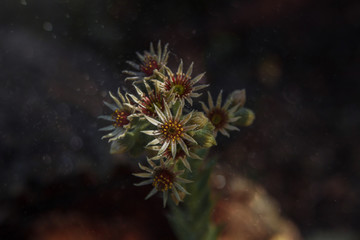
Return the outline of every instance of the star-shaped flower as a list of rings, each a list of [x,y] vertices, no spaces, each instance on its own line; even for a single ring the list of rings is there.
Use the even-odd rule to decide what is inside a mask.
[[[237,104],[229,109],[229,107],[231,103],[232,102],[230,98],[227,100],[223,106],[221,106],[222,100],[222,90],[221,90],[217,98],[216,105],[214,105],[213,100],[209,92],[208,93],[208,105],[207,107],[204,103],[200,101],[200,102],[205,113],[208,118],[215,128],[214,133],[216,137],[218,131],[219,131],[224,135],[228,137],[230,137],[230,136],[227,130],[235,130],[239,131],[239,129],[231,124],[232,123],[238,120],[241,117],[235,117],[234,114],[238,109],[240,106],[240,104]]]
[[[183,104],[185,99],[188,102],[192,105],[193,101],[192,98],[198,97],[202,95],[201,93],[197,93],[197,91],[209,86],[210,85],[204,84],[195,86],[202,78],[206,74],[204,73],[200,74],[196,76],[193,80],[191,77],[193,66],[193,62],[189,67],[186,73],[187,74],[183,73],[183,61],[181,60],[177,71],[175,75],[169,68],[165,67],[168,77],[158,71],[157,73],[163,81],[156,80],[154,81],[159,82],[160,86],[165,93],[170,93],[175,95],[175,99],[180,100]]]
[[[130,122],[131,122],[128,118],[133,112],[133,107],[130,103],[128,97],[121,94],[120,88],[118,88],[118,95],[120,100],[116,97],[110,92],[109,93],[110,97],[112,98],[116,105],[104,101],[104,104],[110,108],[114,112],[110,115],[102,115],[97,118],[108,120],[113,123],[106,127],[100,128],[99,131],[112,131],[101,138],[110,138],[109,142],[116,140],[124,136],[126,132],[130,127]]]
[[[136,53],[141,63],[137,63],[132,61],[128,61],[126,62],[137,71],[125,70],[122,72],[131,76],[125,78],[125,80],[132,80],[136,82],[140,82],[144,79],[150,79],[154,74],[155,70],[162,71],[166,65],[169,57],[168,44],[165,44],[163,51],[159,40],[157,48],[157,52],[156,54],[152,43],[150,43],[150,52],[144,50],[144,54]]]
[[[151,130],[141,131],[144,133],[155,137],[156,138],[147,145],[155,145],[160,144],[162,145],[159,150],[158,155],[162,154],[170,145],[171,149],[172,157],[175,158],[177,150],[177,144],[179,144],[183,151],[189,156],[189,151],[187,146],[184,140],[197,144],[197,143],[187,132],[191,131],[197,127],[195,124],[191,125],[187,125],[187,123],[190,119],[193,113],[191,112],[183,117],[182,114],[184,104],[180,104],[178,108],[175,116],[173,116],[169,107],[165,101],[164,103],[165,112],[161,111],[156,105],[155,108],[157,115],[157,119],[144,115],[147,120],[158,128],[155,130]]]
[[[179,177],[185,172],[183,170],[175,172],[174,169],[174,164],[172,164],[168,161],[164,162],[163,159],[160,159],[160,165],[156,165],[152,160],[148,159],[147,160],[151,168],[141,165],[139,162],[139,168],[146,172],[140,173],[134,173],[133,175],[138,177],[145,178],[150,178],[134,185],[141,186],[150,184],[154,187],[145,198],[146,200],[161,190],[163,193],[163,204],[165,208],[166,204],[170,189],[174,196],[177,201],[183,201],[183,194],[189,194],[179,183],[191,183],[192,181]]]

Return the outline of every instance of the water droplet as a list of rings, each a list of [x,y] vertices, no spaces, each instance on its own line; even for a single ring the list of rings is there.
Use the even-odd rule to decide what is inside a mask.
[[[52,31],[53,29],[53,25],[49,22],[44,22],[43,25],[43,29],[46,31]]]
[[[26,0],[20,0],[20,3],[25,6],[27,5],[27,4]]]

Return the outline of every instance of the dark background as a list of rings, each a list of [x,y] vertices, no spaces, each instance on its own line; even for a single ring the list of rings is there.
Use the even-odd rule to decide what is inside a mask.
[[[126,155],[112,157],[108,152],[109,146],[97,130],[105,124],[96,117],[104,112],[102,101],[108,98],[107,90],[115,91],[118,86],[129,87],[123,80],[122,70],[131,68],[124,61],[136,59],[135,52],[148,49],[148,44],[159,40],[170,43],[170,66],[176,66],[182,57],[186,66],[195,61],[194,75],[206,71],[206,81],[211,84],[209,90],[215,95],[223,88],[226,95],[235,89],[247,88],[247,106],[256,112],[256,120],[252,126],[232,135],[230,139],[219,137],[219,145],[212,150],[219,156],[219,168],[227,170],[229,175],[242,175],[259,183],[279,202],[282,214],[294,222],[306,240],[320,231],[340,234],[338,239],[358,239],[360,208],[360,157],[358,85],[360,75],[359,52],[360,3],[356,1],[267,0],[214,2],[210,1],[176,2],[169,1],[63,0],[1,0],[0,5],[0,188],[0,239],[26,239],[33,233],[35,219],[41,223],[41,215],[56,211],[66,215],[73,208],[94,218],[114,219],[114,215],[124,217],[117,222],[111,221],[121,231],[133,232],[131,226],[143,227],[155,239],[163,239],[170,231],[162,215],[160,200],[141,201],[147,190],[132,187],[134,179],[130,174],[134,170]],[[146,211],[150,211],[159,222],[153,223]],[[99,230],[109,234],[104,226]]]

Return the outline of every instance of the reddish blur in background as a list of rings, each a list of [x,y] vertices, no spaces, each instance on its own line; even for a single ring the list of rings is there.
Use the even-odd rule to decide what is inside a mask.
[[[167,209],[162,209],[160,198],[142,201],[149,188],[134,188],[131,173],[136,171],[135,161],[126,155],[110,156],[108,142],[100,140],[101,134],[96,130],[105,125],[96,118],[105,111],[102,101],[108,98],[107,90],[115,91],[119,86],[130,89],[121,71],[129,68],[124,61],[136,58],[135,51],[147,50],[149,42],[169,42],[171,53],[169,66],[175,66],[182,57],[186,66],[195,61],[194,75],[206,70],[206,81],[212,85],[208,88],[215,96],[222,88],[227,95],[235,89],[247,88],[247,106],[256,112],[256,120],[252,126],[233,133],[230,139],[220,137],[212,152],[219,158],[215,177],[221,184],[214,183],[220,204],[214,217],[231,222],[227,226],[245,226],[247,218],[237,218],[231,214],[232,207],[242,209],[246,197],[228,186],[244,181],[252,183],[246,189],[256,192],[264,192],[274,201],[273,208],[306,240],[340,239],[345,240],[359,239],[360,192],[360,124],[359,101],[360,1],[265,0],[247,1],[199,1],[175,3],[171,1],[85,0],[66,1],[24,0],[1,0],[0,5],[0,180],[0,239],[176,239],[166,220]],[[267,234],[249,235],[238,236],[229,234],[228,239],[285,239]],[[248,228],[262,228],[255,222]]]

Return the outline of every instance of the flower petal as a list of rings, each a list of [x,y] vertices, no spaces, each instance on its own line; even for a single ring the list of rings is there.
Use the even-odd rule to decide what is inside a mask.
[[[145,198],[145,200],[149,199],[151,197],[159,191],[155,188],[153,188]]]
[[[219,129],[220,132],[225,136],[230,137],[229,133],[224,129]]]
[[[153,118],[146,115],[143,116],[152,124],[156,126],[158,126],[162,125],[162,123]]]
[[[142,186],[150,184],[153,182],[153,179],[149,179],[138,183],[133,184],[136,186]]]
[[[151,173],[153,172],[151,169],[145,166],[144,166],[140,163],[138,163],[140,169],[148,172]]]
[[[189,135],[185,133],[183,137],[184,139],[194,143],[197,144],[197,142]]]
[[[118,99],[114,96],[113,95],[109,90],[109,94],[110,96],[120,109],[124,107],[123,106]]]
[[[189,155],[188,149],[186,145],[182,139],[178,139],[180,140],[177,140],[181,147],[184,151],[186,154],[187,155]]]
[[[162,154],[168,147],[170,143],[170,141],[165,141],[159,151],[158,154]]]
[[[193,125],[184,126],[183,128],[185,132],[193,130],[199,126],[197,124],[193,124]]]
[[[142,132],[142,133],[152,136],[157,136],[161,134],[156,130],[144,130],[140,132]]]
[[[193,63],[192,61],[186,73],[186,76],[189,77],[190,77],[192,73],[194,61]]]
[[[113,111],[115,111],[119,109],[119,108],[112,104],[105,101],[103,101],[106,106],[108,107]]]
[[[100,119],[102,119],[114,122],[116,122],[116,120],[111,117],[113,116],[105,115],[101,115],[97,117]]]
[[[210,94],[209,90],[207,93],[208,93],[208,104],[210,109],[214,108],[214,105],[212,97]]]
[[[221,107],[222,97],[223,90],[221,90],[217,98],[216,105],[216,107],[220,108]]]
[[[225,129],[232,130],[240,131],[240,129],[234,126],[227,124],[224,126]]]
[[[193,171],[191,171],[191,167],[189,163],[190,162],[188,162],[186,157],[182,157],[184,158],[181,158],[181,160],[184,166],[191,172]]]
[[[99,129],[99,131],[110,131],[115,129],[116,128],[112,125],[108,125],[110,126],[104,127]]]
[[[195,77],[192,81],[193,84],[196,84],[200,79],[201,81],[201,78],[205,75],[205,71],[204,73],[202,73]]]
[[[191,112],[186,115],[185,116],[180,122],[180,124],[184,125],[183,126],[191,119],[193,112],[194,111]]]
[[[202,106],[203,109],[205,113],[208,113],[209,112],[209,108],[206,106],[204,102],[200,101],[199,101]]]
[[[175,185],[178,189],[186,194],[190,195],[190,193],[182,187],[179,183],[175,182],[174,183]]]
[[[181,102],[179,106],[176,114],[175,117],[176,120],[179,121],[182,114],[184,104],[182,103]]]
[[[172,189],[173,194],[174,192],[174,195],[178,201],[182,201],[175,187],[173,188]]]
[[[186,179],[185,179],[181,177],[176,177],[176,181],[182,183],[192,183],[193,181]]]
[[[177,151],[176,146],[176,142],[175,141],[171,141],[171,148],[172,158],[175,159],[176,155],[176,149]]]
[[[157,138],[149,142],[146,146],[147,148],[147,146],[156,145],[160,143],[159,138],[158,140]]]
[[[167,122],[167,118],[161,110],[155,105],[155,110],[158,116],[163,123]],[[165,105],[165,102],[164,103]]]
[[[163,206],[165,209],[167,201],[168,197],[168,191],[163,191]]]
[[[150,173],[133,173],[133,175],[139,177],[143,178],[147,178],[152,177],[152,174]]]

